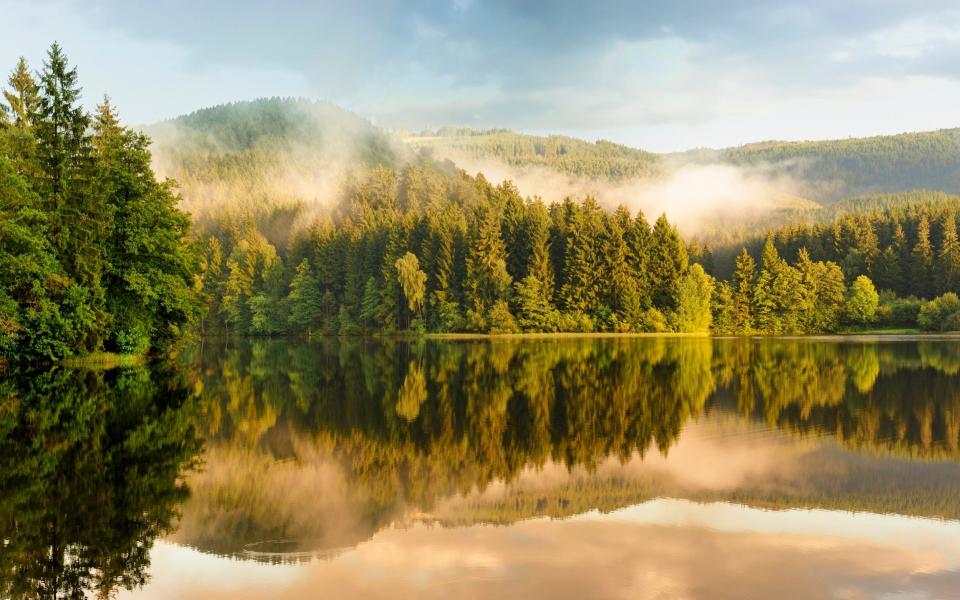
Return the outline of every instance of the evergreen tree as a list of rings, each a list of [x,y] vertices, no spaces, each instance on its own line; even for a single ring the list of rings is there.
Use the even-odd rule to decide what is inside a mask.
[[[294,277],[290,284],[290,291],[286,299],[289,307],[289,322],[296,330],[304,332],[309,336],[319,328],[323,306],[322,295],[316,278],[311,271],[309,261],[305,258],[299,264]]]
[[[601,283],[607,274],[602,271],[604,265],[601,246],[603,229],[603,213],[596,201],[588,197],[576,210],[570,223],[564,259],[564,286],[561,292],[564,302],[564,306],[568,311],[590,315],[599,309],[601,298]]]
[[[712,319],[714,332],[721,335],[729,335],[737,333],[736,322],[736,308],[733,293],[730,285],[726,282],[717,282],[715,291],[713,295],[712,309],[713,313]]]
[[[924,214],[920,218],[917,231],[917,241],[912,250],[912,280],[911,289],[916,295],[926,298],[930,297],[931,291],[931,283],[933,268],[933,250],[930,238],[930,230],[928,216]]]
[[[653,305],[663,311],[674,311],[677,306],[680,285],[688,267],[688,260],[686,248],[675,227],[669,224],[665,215],[661,215],[655,223],[652,234],[651,245],[647,267]]]
[[[515,285],[515,295],[517,306],[517,324],[523,331],[540,332],[549,332],[556,331],[559,323],[559,313],[551,304],[543,286],[534,275],[529,275]]]
[[[754,330],[754,294],[755,262],[745,247],[736,260],[736,269],[733,279],[734,332],[741,335],[751,334]]]
[[[938,292],[956,291],[960,285],[960,243],[958,239],[956,226],[953,214],[948,214],[944,217],[943,226],[943,234],[937,261],[938,279]]]
[[[480,207],[471,226],[466,261],[465,297],[471,314],[468,320],[472,321],[471,326],[476,329],[489,329],[488,314],[498,302],[507,302],[509,296],[511,279],[506,267],[506,252],[501,236],[497,215],[491,207]],[[502,314],[502,307],[498,307],[498,312]]]
[[[613,216],[606,228],[602,258],[604,265],[602,272],[608,288],[604,294],[605,303],[611,309],[618,328],[622,330],[636,329],[639,325],[642,312],[642,304],[637,282],[629,259],[630,251],[625,235],[625,229],[631,225],[629,214],[622,206]]]
[[[20,57],[18,63],[8,80],[9,89],[4,91],[3,95],[7,102],[10,112],[9,118],[12,124],[18,128],[28,132],[32,131],[34,121],[39,111],[40,99],[38,86],[29,71],[28,65],[24,57]]]
[[[88,131],[90,120],[80,103],[80,93],[76,69],[70,68],[65,55],[56,43],[49,49],[40,80],[40,92],[36,116],[33,120],[40,177],[34,186],[51,218],[48,234],[68,275],[80,285],[87,295],[86,302],[94,312],[97,326],[92,328],[84,346],[83,351],[98,349],[102,341],[108,317],[104,307],[105,293],[101,281],[105,263],[102,242],[109,227],[111,216],[103,197],[93,185],[92,151]]]

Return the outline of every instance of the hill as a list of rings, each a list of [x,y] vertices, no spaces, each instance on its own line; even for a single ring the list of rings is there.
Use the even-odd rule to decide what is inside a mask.
[[[430,148],[437,155],[457,159],[497,159],[515,167],[542,166],[567,175],[621,181],[625,179],[655,177],[686,165],[720,164],[748,169],[752,173],[762,173],[778,185],[779,190],[825,204],[860,195],[903,192],[921,188],[960,194],[960,129],[838,140],[793,142],[769,141],[718,150],[701,149],[669,154],[657,154],[605,141],[591,143],[563,136],[533,136],[505,130],[448,129],[408,138],[406,143],[416,148]]]
[[[298,99],[269,98],[246,102],[239,102],[207,108],[147,127],[146,132],[153,138],[154,167],[158,174],[177,180],[184,201],[183,206],[201,222],[224,213],[245,210],[268,211],[278,207],[326,205],[336,193],[344,174],[351,169],[398,165],[410,158],[411,152],[387,132],[356,115],[329,103]]]
[[[614,181],[639,177],[647,177],[657,174],[660,158],[656,154],[603,140],[593,143],[567,136],[534,136],[501,129],[490,130],[442,129],[435,132],[425,132],[421,135],[409,137],[404,140],[413,148],[428,148],[437,155],[454,160],[495,158],[516,167],[543,166],[580,177],[609,179]]]

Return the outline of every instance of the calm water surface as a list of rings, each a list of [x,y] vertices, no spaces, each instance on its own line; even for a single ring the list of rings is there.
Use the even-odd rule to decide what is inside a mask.
[[[401,342],[210,341],[170,363],[111,370],[62,369],[5,378],[0,387],[0,597],[273,598],[960,598],[960,342],[947,340],[720,340],[681,338],[587,338],[583,339]]]

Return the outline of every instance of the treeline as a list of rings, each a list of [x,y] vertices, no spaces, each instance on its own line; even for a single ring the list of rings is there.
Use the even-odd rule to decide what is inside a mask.
[[[399,331],[538,332],[577,331],[707,331],[710,324],[710,301],[714,283],[699,264],[692,263],[678,231],[662,216],[651,226],[642,214],[632,215],[623,207],[610,214],[591,198],[548,205],[537,200],[523,199],[509,181],[497,186],[459,172],[449,173],[426,159],[399,169],[378,167],[347,182],[329,215],[292,238],[285,248],[271,244],[251,216],[225,221],[212,230],[207,240],[204,285],[210,307],[203,328],[239,334],[356,334]]]
[[[960,198],[941,193],[917,192],[909,194],[860,199],[848,202],[849,208],[860,212],[840,212],[829,222],[785,226],[773,231],[765,238],[756,238],[745,245],[750,256],[767,256],[772,252],[785,257],[802,267],[812,261],[833,264],[831,281],[842,279],[851,282],[868,278],[882,294],[877,319],[888,325],[921,327],[935,330],[960,328],[960,313],[948,324],[947,319],[956,313],[960,305],[955,294],[960,288],[960,243],[958,239],[957,220],[960,213]],[[749,276],[743,253],[736,260],[730,294]],[[733,247],[715,251],[715,261],[727,263],[725,256]],[[802,294],[812,283],[797,287]],[[718,267],[721,277],[729,267]]]
[[[818,201],[828,203],[859,195],[910,191],[916,189],[934,189],[960,194],[960,140],[957,128],[929,132],[907,133],[898,135],[822,141],[756,143],[719,151],[719,161],[738,165],[764,165],[776,175],[788,176],[801,185],[801,193]]]
[[[178,210],[172,183],[155,180],[146,137],[123,126],[106,97],[92,116],[82,108],[76,69],[71,67],[59,46],[52,45],[40,73],[33,74],[22,58],[9,78],[0,112],[0,361],[51,360],[105,349],[136,354],[167,349],[201,310],[194,288],[199,263],[188,247],[189,217]]]
[[[416,148],[428,148],[440,155],[464,155],[472,158],[485,159],[493,158],[518,167],[541,166],[580,177],[616,180],[653,176],[661,171],[659,155],[604,140],[593,143],[578,139],[560,135],[538,136],[524,134],[502,129],[488,130],[454,129],[447,128],[432,132],[421,132],[418,136],[406,138],[407,143]]]

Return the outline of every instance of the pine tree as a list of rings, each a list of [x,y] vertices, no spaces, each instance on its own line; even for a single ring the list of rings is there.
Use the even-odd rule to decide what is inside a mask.
[[[488,327],[487,316],[496,304],[508,300],[512,281],[506,267],[506,252],[501,236],[497,214],[488,206],[480,206],[470,229],[466,263],[465,298],[470,311],[474,328],[486,329]]]
[[[956,226],[953,214],[949,213],[944,217],[943,226],[943,234],[937,263],[938,277],[938,288],[937,295],[951,291],[956,291],[960,285],[960,243],[958,239]]]
[[[718,281],[713,293],[712,312],[712,330],[715,334],[722,335],[731,335],[736,333],[736,315],[732,289],[728,282]]]
[[[933,250],[930,238],[930,227],[927,215],[923,214],[919,219],[917,234],[917,241],[912,250],[912,280],[911,291],[922,298],[929,298],[932,291],[931,283],[933,268]]]
[[[552,305],[542,285],[534,275],[529,275],[515,285],[515,295],[517,306],[517,324],[523,331],[540,332],[549,332],[556,331],[559,321],[559,313]]]
[[[600,283],[608,276],[603,271],[604,262],[602,255],[603,212],[594,199],[587,197],[575,212],[568,232],[564,266],[564,286],[561,292],[566,310],[577,313],[591,314],[599,308],[601,297]]]
[[[652,299],[654,306],[666,312],[675,310],[677,306],[680,283],[688,267],[688,260],[686,248],[675,227],[669,224],[664,214],[657,219],[653,229],[649,259],[647,263],[648,275],[652,292]]]
[[[624,227],[624,238],[629,249],[628,262],[632,273],[637,284],[637,291],[642,308],[649,308],[652,301],[648,263],[652,242],[652,235],[650,227],[642,211],[638,211],[636,216],[629,225]]]
[[[745,335],[754,332],[754,307],[753,300],[754,294],[755,262],[745,247],[736,260],[736,268],[733,279],[734,330],[736,334]]]
[[[549,213],[541,201],[537,199],[528,206],[525,224],[530,251],[530,258],[526,274],[534,276],[538,281],[546,300],[551,301],[554,295],[554,286],[555,278],[554,271],[550,258],[550,229],[551,225]]]
[[[290,284],[290,292],[286,299],[289,309],[289,323],[298,331],[304,332],[310,337],[319,327],[324,306],[322,296],[318,282],[311,269],[309,262],[305,257],[297,267],[296,273]]]
[[[68,274],[85,289],[98,322],[86,344],[88,351],[100,347],[108,316],[104,307],[105,292],[100,281],[104,268],[102,244],[110,218],[106,204],[93,185],[92,151],[88,131],[90,121],[79,101],[80,93],[76,70],[69,67],[66,57],[58,45],[52,44],[40,80],[40,95],[34,126],[37,143],[36,151],[41,174],[36,186],[45,209],[51,216],[50,237]]]
[[[20,57],[18,64],[8,79],[9,89],[3,93],[9,107],[11,123],[19,129],[29,132],[33,129],[34,121],[38,113],[40,102],[39,89],[30,72],[25,58]]]

